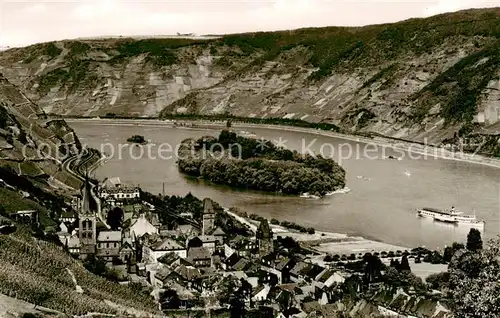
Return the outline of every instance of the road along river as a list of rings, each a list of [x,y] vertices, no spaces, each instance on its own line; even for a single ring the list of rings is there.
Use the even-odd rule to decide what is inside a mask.
[[[422,245],[432,248],[441,248],[457,240],[464,241],[469,230],[468,227],[436,223],[429,219],[416,218],[416,209],[424,206],[442,208],[454,207],[468,213],[475,212],[477,217],[486,220],[484,236],[489,239],[500,233],[500,169],[490,166],[455,160],[448,160],[390,149],[357,141],[352,137],[348,139],[315,134],[315,129],[308,132],[290,127],[284,130],[257,127],[245,128],[233,124],[235,130],[250,130],[258,136],[275,141],[290,149],[319,152],[340,162],[347,172],[347,185],[352,191],[346,194],[338,194],[317,200],[267,194],[212,185],[185,177],[177,171],[174,154],[176,146],[186,138],[219,134],[220,128],[205,129],[173,128],[171,123],[156,121],[116,120],[67,120],[71,127],[75,129],[82,143],[113,156],[95,172],[98,178],[118,176],[126,183],[138,184],[147,191],[160,194],[165,187],[165,194],[185,195],[190,192],[199,197],[210,197],[226,206],[234,206],[265,217],[291,221],[320,230],[359,236],[401,246],[413,246]],[[147,147],[128,145],[126,139],[135,134],[142,135],[151,142]],[[402,158],[402,160],[386,160],[389,155]]]

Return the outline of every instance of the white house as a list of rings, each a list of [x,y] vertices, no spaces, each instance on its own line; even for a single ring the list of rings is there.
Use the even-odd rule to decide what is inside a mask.
[[[111,196],[116,200],[130,199],[135,198],[139,198],[140,194],[139,187],[135,186],[123,185],[120,180],[120,179],[116,177],[105,179],[101,187],[100,196],[103,200]]]
[[[145,215],[146,214],[141,214],[137,220],[130,226],[130,232],[132,237],[132,241],[146,234],[158,234],[158,230],[152,223],[148,221]]]
[[[61,219],[62,222],[74,223],[76,221],[77,217],[76,213],[73,211],[64,211],[61,215],[60,219]]]
[[[131,186],[119,186],[121,187],[113,188],[103,188],[100,193],[100,197],[103,199],[107,199],[110,195],[111,196],[116,200],[120,200],[138,198],[140,197],[140,194],[139,187]]]
[[[317,286],[321,288],[326,287],[330,287],[335,284],[339,284],[344,283],[345,279],[339,272],[331,270],[332,269],[324,269],[320,274],[316,276],[315,281]]]
[[[270,291],[270,286],[266,285],[258,287],[253,293],[252,296],[252,301],[258,302],[266,300]]]
[[[73,254],[79,254],[80,252],[80,240],[78,236],[67,236],[65,241],[64,244],[68,249],[69,252]]]
[[[161,241],[154,243],[151,245],[143,245],[143,258],[145,262],[150,263],[157,263],[158,258],[168,253],[172,252],[176,254],[182,258],[187,258],[187,252],[186,248],[174,240],[170,238],[166,238]]]

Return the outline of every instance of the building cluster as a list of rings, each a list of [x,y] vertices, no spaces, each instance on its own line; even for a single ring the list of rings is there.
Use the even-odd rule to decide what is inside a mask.
[[[227,291],[224,286],[231,285],[236,288],[246,282],[251,291],[243,295],[245,306],[252,307],[263,305],[276,306],[279,300],[284,297],[298,304],[305,302],[329,303],[333,298],[333,285],[342,283],[345,279],[342,273],[313,263],[304,256],[298,255],[290,255],[285,249],[277,247],[272,231],[267,221],[261,222],[254,236],[231,235],[216,224],[216,213],[212,201],[208,198],[203,201],[203,213],[198,226],[187,224],[179,225],[174,229],[170,229],[160,223],[154,205],[136,200],[135,204],[118,195],[113,203],[124,210],[124,226],[118,231],[112,231],[100,225],[96,212],[91,205],[90,187],[86,182],[80,198],[75,203],[78,213],[67,212],[61,216],[61,230],[58,234],[60,239],[70,252],[78,255],[83,259],[92,254],[105,261],[119,273],[121,279],[138,282],[154,287],[153,296],[161,302],[161,294],[166,290],[175,291],[179,298],[181,308],[205,306],[229,306],[223,300]],[[109,198],[111,191],[102,189],[100,198]],[[163,309],[168,310],[169,304],[162,303]]]

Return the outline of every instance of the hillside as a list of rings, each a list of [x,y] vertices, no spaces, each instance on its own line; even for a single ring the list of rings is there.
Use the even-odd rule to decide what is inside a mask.
[[[68,190],[68,186],[73,187],[79,187],[79,181],[69,174],[62,170],[60,164],[67,156],[78,153],[82,147],[74,131],[68,126],[64,120],[47,120],[43,111],[6,79],[0,75],[0,168],[5,168],[18,175],[26,177],[40,186],[52,189]],[[0,179],[5,179],[3,171],[0,175]]]
[[[209,40],[169,39],[133,39],[121,38],[55,42],[4,51],[0,55],[0,70],[10,81],[18,86],[48,114],[100,116],[110,113],[135,116],[155,116],[175,113],[226,114],[248,117],[277,117],[329,122],[353,131],[371,131],[390,136],[421,141],[428,136],[432,142],[440,142],[460,131],[466,134],[478,129],[473,123],[475,119],[483,120],[487,133],[495,133],[498,117],[500,80],[500,8],[465,11],[422,19],[413,19],[397,23],[353,28],[342,27],[312,28],[289,31],[231,35]]]
[[[15,233],[8,235],[0,235],[0,293],[41,306],[59,311],[69,315],[82,315],[87,313],[116,314],[120,317],[126,316],[122,311],[126,309],[138,316],[157,314],[157,306],[149,295],[140,291],[108,281],[87,271],[80,262],[74,259],[59,246],[34,238],[26,229],[20,228]],[[75,277],[77,284],[83,289],[83,293],[78,292],[71,274]]]

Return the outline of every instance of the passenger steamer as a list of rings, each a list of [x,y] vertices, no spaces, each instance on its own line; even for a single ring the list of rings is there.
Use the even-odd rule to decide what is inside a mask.
[[[436,221],[455,224],[459,225],[459,224],[482,228],[486,223],[482,220],[477,220],[475,215],[466,215],[461,212],[456,211],[454,207],[449,210],[443,210],[431,208],[423,208],[417,211],[417,215],[421,217],[425,217],[432,218]]]

